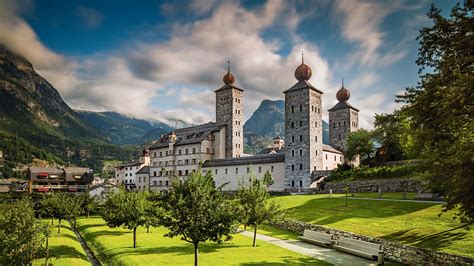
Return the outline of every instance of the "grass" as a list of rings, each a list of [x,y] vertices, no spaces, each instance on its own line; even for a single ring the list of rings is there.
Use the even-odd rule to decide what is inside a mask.
[[[57,222],[55,219],[55,224],[51,228],[51,236],[49,240],[50,258],[48,262],[54,265],[90,265],[87,257],[82,247],[76,237],[76,236],[67,222],[63,221],[61,224],[61,232],[59,235],[57,232]],[[44,265],[45,259],[41,259],[36,261],[32,264],[37,265]],[[50,224],[50,220],[45,218],[44,222]]]
[[[384,192],[380,198],[385,199],[400,200],[404,200],[403,195],[403,193],[397,192]],[[348,195],[350,196],[354,194],[355,197],[364,198],[379,198],[379,194],[377,193],[352,193]],[[417,193],[411,192],[406,194],[406,199],[409,200],[414,200]],[[340,195],[334,195],[337,196],[342,196]]]
[[[179,237],[171,238],[162,236],[168,231],[164,228],[152,228],[150,233],[146,233],[146,229],[140,227],[137,233],[137,248],[133,248],[131,231],[123,228],[109,228],[100,217],[96,217],[78,219],[78,229],[99,258],[104,264],[115,265],[192,265],[194,261],[194,252],[192,244],[182,241]],[[202,243],[199,247],[199,264],[204,265],[263,265],[267,264],[276,265],[298,264],[321,265],[326,263],[284,249],[265,242],[257,241],[257,247],[252,247],[252,239],[238,234],[233,236],[233,240],[220,245],[213,243]]]
[[[345,205],[345,198],[341,194],[330,197],[326,195],[302,195],[277,197],[271,198],[287,210],[287,218],[321,225],[351,232],[385,239],[401,243],[464,256],[474,257],[474,230],[454,219],[454,212],[447,212],[439,216],[442,208],[441,204],[414,202],[400,202],[365,200],[348,198],[348,206]],[[282,234],[271,230],[267,228],[269,234]]]

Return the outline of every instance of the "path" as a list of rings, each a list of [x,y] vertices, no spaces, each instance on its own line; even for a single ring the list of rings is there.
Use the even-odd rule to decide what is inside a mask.
[[[339,252],[333,249],[330,249],[318,246],[312,244],[297,240],[284,240],[260,234],[257,234],[257,239],[263,241],[267,242],[286,249],[327,262],[337,265],[377,265],[377,262],[369,260],[348,254]],[[253,238],[253,232],[244,231],[240,234]]]
[[[77,230],[78,229],[74,229],[70,221],[69,223],[71,228],[74,233],[75,233],[76,237],[80,243],[88,258],[88,259],[92,266],[100,266],[101,264],[90,249],[86,243],[82,236]]]
[[[402,200],[377,198],[373,198],[355,197],[348,197],[348,199],[365,200],[385,201],[398,202],[403,202],[422,203],[426,203],[439,204],[443,204],[446,202],[440,201],[433,201],[415,200]]]

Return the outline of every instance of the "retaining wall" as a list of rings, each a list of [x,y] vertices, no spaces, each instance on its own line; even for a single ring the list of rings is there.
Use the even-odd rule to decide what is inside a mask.
[[[330,182],[325,183],[324,190],[317,192],[322,193],[329,193],[329,190],[333,189],[333,193],[343,193],[346,186],[348,187],[350,193],[373,192],[378,192],[380,188],[384,192],[415,192],[424,191],[424,184],[421,180],[411,179],[404,179],[397,178],[393,179],[367,180],[350,181]]]
[[[271,223],[273,226],[298,233],[302,235],[304,230],[307,229],[332,234],[336,239],[336,240],[342,237],[365,241],[374,243],[381,244],[383,250],[384,258],[393,261],[413,265],[474,265],[474,259],[466,257],[448,254],[405,245],[378,238],[370,237],[349,232],[325,227],[298,221],[286,220],[284,221]]]

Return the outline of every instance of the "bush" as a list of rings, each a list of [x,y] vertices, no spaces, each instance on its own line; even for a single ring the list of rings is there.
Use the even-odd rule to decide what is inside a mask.
[[[397,178],[408,177],[416,177],[422,174],[417,166],[409,165],[404,165],[400,166],[386,166],[374,167],[370,168],[366,166],[361,166],[357,168],[351,168],[339,167],[330,174],[331,175],[325,180],[329,182],[334,181],[345,181],[358,180],[381,179]]]

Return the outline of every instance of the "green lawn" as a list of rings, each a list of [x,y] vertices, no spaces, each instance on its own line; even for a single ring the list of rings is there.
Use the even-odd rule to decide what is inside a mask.
[[[100,217],[95,217],[78,219],[78,227],[85,239],[104,264],[115,265],[192,265],[194,261],[194,252],[192,244],[182,241],[178,236],[172,239],[162,236],[167,232],[165,228],[152,228],[149,234],[143,227],[137,231],[137,249],[132,248],[132,232],[123,228],[109,228]],[[261,241],[257,241],[257,247],[252,247],[252,238],[236,234],[232,241],[220,245],[213,243],[206,243],[200,244],[200,250],[199,259],[200,265],[262,265],[266,264],[277,265],[297,264],[318,265],[323,265],[324,263]]]
[[[403,193],[397,192],[384,192],[386,193],[382,193],[382,199],[388,199],[399,200],[403,200]],[[356,197],[363,198],[379,198],[379,197],[378,193],[354,193],[355,198]],[[414,200],[414,197],[418,194],[416,193],[407,193],[406,198],[408,200]],[[337,196],[342,196],[340,195],[334,195]],[[348,195],[351,196],[351,194]]]
[[[441,204],[410,202],[396,202],[353,199],[349,197],[347,208],[345,204],[345,198],[340,195],[334,195],[330,197],[326,195],[297,195],[271,198],[286,208],[288,218],[348,231],[356,233],[390,240],[402,243],[440,251],[474,257],[474,231],[453,219],[453,212],[444,213],[440,217]],[[267,228],[267,234],[286,234],[279,232],[275,232]]]
[[[75,235],[67,222],[63,221],[60,234],[57,233],[57,224],[56,219],[52,229],[51,236],[49,240],[50,254],[50,258],[49,263],[52,263],[54,265],[90,265],[90,264],[86,255]],[[34,261],[34,265],[39,265],[44,264],[45,260],[42,259]],[[49,220],[44,220],[44,222],[51,224]]]

